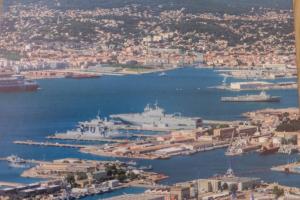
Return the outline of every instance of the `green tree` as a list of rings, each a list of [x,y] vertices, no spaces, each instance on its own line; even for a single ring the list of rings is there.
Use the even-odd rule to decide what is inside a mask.
[[[280,188],[277,186],[276,185],[273,189],[273,193],[276,197],[277,198],[283,195],[284,195],[284,189]]]
[[[77,186],[74,175],[70,173],[70,174],[67,175],[65,179],[67,183],[71,185],[72,189],[73,188]]]
[[[78,180],[84,180],[88,178],[87,174],[83,172],[79,172],[76,174],[78,178]]]

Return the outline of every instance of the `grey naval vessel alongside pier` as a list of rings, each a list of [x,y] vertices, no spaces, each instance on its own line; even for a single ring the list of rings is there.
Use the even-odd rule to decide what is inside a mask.
[[[85,139],[90,139],[109,138],[116,137],[120,136],[120,134],[117,130],[113,130],[112,128],[114,124],[112,121],[108,121],[107,119],[101,119],[98,115],[96,118],[89,121],[79,122],[77,126],[74,130],[70,130],[64,133],[56,133],[55,136],[62,139],[75,138],[80,139],[78,138]]]
[[[154,129],[179,130],[185,130],[194,129],[200,127],[202,124],[202,119],[200,118],[183,117],[180,113],[170,114],[166,114],[165,111],[156,104],[154,106],[150,106],[149,104],[144,108],[144,112],[140,113],[136,113],[122,114],[111,115],[110,117],[115,120],[119,120],[125,123],[127,123],[131,125],[138,126],[142,129]]]
[[[232,97],[223,97],[222,96],[221,101],[226,102],[278,102],[280,101],[280,97],[278,96],[273,96],[266,94],[264,91],[257,95],[247,95]]]

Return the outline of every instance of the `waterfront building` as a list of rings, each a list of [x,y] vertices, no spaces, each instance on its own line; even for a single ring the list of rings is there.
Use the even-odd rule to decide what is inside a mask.
[[[108,185],[110,188],[114,188],[120,185],[120,182],[117,180],[110,180],[109,182],[108,180]]]
[[[57,180],[58,181],[48,181],[39,183],[35,183],[22,186],[14,188],[8,188],[0,189],[0,195],[1,195],[0,199],[6,199],[1,197],[7,197],[7,199],[20,199],[34,197],[40,195],[49,195],[60,191],[62,188],[63,183],[61,181]]]
[[[230,89],[235,90],[251,89],[255,89],[264,87],[268,87],[272,86],[272,83],[265,82],[261,81],[254,81],[252,82],[235,82],[230,84]]]
[[[237,135],[236,130],[236,128],[234,127],[227,127],[225,128],[221,128],[215,129],[213,130],[213,134],[214,136],[219,138],[222,139],[231,138],[233,134],[235,136]]]
[[[237,128],[238,133],[242,136],[250,136],[254,135],[257,131],[257,129],[258,131],[257,126],[241,126]]]
[[[204,179],[200,179],[196,182],[198,182],[198,190],[199,194],[203,193],[212,192],[217,192],[221,187],[221,181],[219,180]]]
[[[171,187],[170,193],[171,199],[177,200],[181,200],[190,199],[190,188],[188,187],[172,186],[174,187]]]
[[[226,176],[221,176],[223,177],[219,177],[208,179],[199,179],[198,182],[198,189],[199,195],[212,192],[215,193],[219,191],[225,190],[225,188],[230,190],[235,187],[237,191],[242,191],[252,189],[260,184],[260,179],[258,178],[246,177]]]

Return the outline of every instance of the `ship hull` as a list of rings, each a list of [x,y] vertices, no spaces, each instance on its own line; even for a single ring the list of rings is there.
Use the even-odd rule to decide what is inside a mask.
[[[265,99],[259,99],[255,100],[253,99],[254,100],[240,99],[221,99],[222,102],[280,102],[280,98],[278,97],[273,97],[275,98]]]
[[[121,121],[124,123],[136,126],[140,126],[140,128],[145,129],[156,129],[177,130],[184,129],[188,130],[197,128],[197,119],[187,118],[183,119],[179,118],[174,118],[170,117],[168,118],[162,117],[154,118],[148,117],[138,114],[134,114],[130,116],[126,114],[122,114],[118,115],[113,115],[110,117]]]
[[[38,86],[37,84],[33,84],[31,85],[20,85],[4,86],[0,86],[0,92],[33,92],[38,90]]]

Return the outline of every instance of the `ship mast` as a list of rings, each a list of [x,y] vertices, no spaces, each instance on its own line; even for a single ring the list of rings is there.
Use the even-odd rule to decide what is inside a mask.
[[[299,115],[300,113],[300,0],[295,0],[293,1],[294,11],[294,20],[295,36],[296,42],[295,40],[296,48],[296,65],[297,69],[298,85],[298,101]]]

